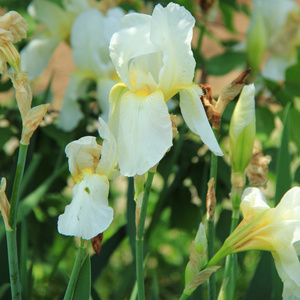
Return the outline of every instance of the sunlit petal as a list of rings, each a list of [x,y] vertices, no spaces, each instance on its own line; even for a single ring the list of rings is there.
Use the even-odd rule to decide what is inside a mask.
[[[122,81],[130,88],[134,88],[134,85],[130,76],[129,72],[129,68],[132,63],[135,64],[135,62],[130,60],[135,58],[153,53],[160,52],[160,49],[153,44],[150,40],[150,27],[151,17],[147,15],[132,13],[124,16],[121,22],[122,29],[113,35],[110,44],[110,55],[113,62]],[[136,73],[134,77],[137,77]]]
[[[152,16],[150,40],[160,48],[163,54],[163,66],[160,71],[159,78],[159,88],[163,91],[165,95],[169,94],[173,87],[180,85],[191,83],[194,76],[195,62],[191,48],[191,43],[195,21],[191,14],[185,8],[171,2],[165,9],[161,5],[157,5],[154,10]]]
[[[267,210],[271,208],[267,205],[264,195],[258,188],[246,188],[242,196],[242,201],[240,207],[241,210],[245,221],[249,222],[258,215]]]
[[[95,171],[100,158],[101,148],[97,143],[95,137],[86,136],[72,142],[67,145],[65,151],[67,156],[69,160],[69,169],[73,177],[75,177],[80,174],[82,170],[87,168]]]
[[[58,229],[59,233],[66,235],[79,237],[88,240],[96,236],[106,230],[113,220],[113,209],[108,206],[108,200],[109,184],[106,177],[95,174],[83,178],[83,180],[75,185],[73,189],[73,198],[70,205],[66,206],[64,214],[60,215],[58,221]]]
[[[99,163],[97,167],[97,173],[105,175],[109,178],[117,162],[117,147],[115,138],[111,132],[108,126],[104,121],[103,119],[99,118],[99,134],[103,140],[101,154],[101,158]]]
[[[118,160],[121,174],[128,176],[141,175],[145,173],[152,167],[160,161],[166,152],[172,145],[172,129],[170,117],[164,99],[162,92],[158,91],[149,95],[137,94],[128,91],[121,97],[119,105],[120,109],[119,114],[119,124],[116,137],[118,148]]]
[[[196,134],[200,136],[202,140],[210,149],[213,152],[217,155],[222,156],[223,154],[218,144],[212,129],[209,123],[202,103],[198,95],[202,95],[202,91],[200,87],[195,84],[192,84],[186,87],[182,85],[182,90],[180,93],[180,106],[183,117],[185,121],[191,130]]]

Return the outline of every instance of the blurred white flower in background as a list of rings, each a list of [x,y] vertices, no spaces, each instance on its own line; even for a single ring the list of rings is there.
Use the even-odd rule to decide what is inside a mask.
[[[72,49],[72,54],[74,62],[77,68],[71,75],[71,81],[66,91],[63,105],[58,126],[65,131],[69,131],[73,130],[84,116],[80,109],[79,105],[77,101],[80,96],[84,95],[91,80],[95,81],[97,85],[97,100],[102,113],[101,117],[108,122],[109,106],[109,94],[110,90],[119,80],[109,54],[109,43],[112,36],[120,27],[120,20],[124,14],[123,10],[119,8],[108,9],[106,15],[96,9],[91,9],[79,15],[72,26],[70,41]]]
[[[33,0],[28,8],[28,12],[33,18],[45,25],[44,31],[42,31],[21,50],[21,69],[28,73],[28,78],[31,79],[35,78],[40,75],[47,65],[55,49],[61,41],[65,40],[68,42],[72,25],[76,17],[81,13],[91,8],[88,0],[63,0],[63,8],[56,3],[45,0]]]
[[[260,36],[260,32],[264,32],[265,46],[269,53],[268,58],[261,74],[266,78],[276,81],[283,81],[285,78],[285,72],[287,68],[297,62],[297,47],[300,46],[300,7],[296,2],[289,0],[271,0],[265,1],[259,0],[255,0],[252,15],[253,17],[250,26],[255,27],[254,22],[260,22],[259,26],[256,26],[257,36]],[[256,17],[261,14],[261,19]]]

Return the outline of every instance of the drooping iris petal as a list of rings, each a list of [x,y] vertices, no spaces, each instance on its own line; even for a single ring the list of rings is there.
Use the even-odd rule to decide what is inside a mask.
[[[106,230],[113,220],[113,209],[108,206],[108,200],[109,184],[106,176],[101,176],[97,174],[84,176],[84,179],[76,184],[73,189],[73,198],[70,205],[66,206],[64,214],[60,215],[58,219],[58,232],[64,235],[74,236],[88,240],[96,236]]]
[[[184,8],[171,2],[165,9],[161,5],[157,5],[154,10],[152,16],[150,39],[153,43],[159,47],[163,53],[163,66],[160,71],[159,76],[159,89],[162,90],[166,97],[175,86],[186,84],[190,84],[192,81],[194,76],[195,62],[191,48],[191,43],[195,21],[191,14]]]
[[[111,115],[113,121],[114,117],[119,119],[119,125],[117,129],[118,159],[120,170],[125,176],[133,176],[137,174],[141,175],[145,173],[159,161],[160,161],[166,152],[172,145],[172,130],[171,121],[163,95],[161,91],[157,91],[149,95],[141,93],[141,94],[128,91],[120,99],[118,105],[119,107],[118,116]]]
[[[192,84],[188,86],[182,86],[182,90],[180,92],[180,106],[183,117],[185,121],[191,130],[196,134],[200,136],[202,140],[210,149],[213,152],[217,155],[223,155],[223,154],[218,144],[214,134],[211,127],[209,123],[202,103],[198,95],[202,95],[202,91],[200,87],[195,84]]]
[[[83,169],[90,169],[95,171],[100,158],[101,148],[97,143],[95,137],[86,136],[72,142],[67,145],[65,151],[67,156],[69,160],[69,169],[73,177],[75,177],[79,175]]]
[[[63,105],[61,110],[58,125],[58,127],[65,131],[72,131],[77,126],[79,122],[84,116],[77,101],[80,97],[84,95],[89,82],[88,77],[85,73],[78,72],[74,72],[71,76],[71,80],[68,86],[65,94],[64,99]]]
[[[101,154],[101,158],[97,167],[97,172],[106,176],[109,178],[117,162],[117,147],[116,143],[115,138],[109,129],[108,125],[105,123],[103,119],[99,118],[99,134],[103,139],[104,140],[102,144]]]

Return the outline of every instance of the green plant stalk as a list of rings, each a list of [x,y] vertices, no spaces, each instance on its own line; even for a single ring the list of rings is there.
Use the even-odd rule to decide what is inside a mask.
[[[214,232],[215,234],[214,225],[214,219],[208,219],[207,222],[207,255],[208,261],[210,261],[214,255]],[[213,273],[208,280],[208,298],[211,300],[215,300],[216,298],[216,287],[215,274]],[[210,175],[210,178],[214,178],[216,183],[217,175],[217,160],[218,160],[217,156],[213,153],[211,153]],[[213,129],[214,133],[217,140],[218,140],[218,130],[214,128]]]
[[[138,299],[140,300],[144,300],[145,298],[144,278],[143,255],[144,230],[148,204],[149,197],[153,179],[155,173],[150,171],[148,173],[147,180],[145,186],[142,205],[139,219],[138,224],[136,239],[136,273],[137,277],[138,295]]]
[[[81,239],[81,243],[78,249],[77,255],[73,267],[71,275],[67,288],[64,298],[64,300],[71,300],[73,296],[74,290],[77,280],[80,270],[80,269],[85,257],[87,247],[85,243],[85,240]]]
[[[10,228],[6,228],[7,249],[8,253],[9,272],[10,276],[11,294],[13,300],[17,299],[21,299],[20,279],[18,261],[17,245],[16,228],[16,223],[18,206],[20,189],[21,184],[24,171],[28,146],[24,144],[20,143],[16,172],[14,180],[13,187],[10,204],[9,224]]]
[[[14,180],[12,193],[10,203],[10,207],[9,224],[13,230],[16,228],[17,213],[20,189],[21,184],[25,166],[26,158],[28,147],[29,146],[21,143],[20,144],[18,158],[16,172]]]
[[[222,293],[222,297],[221,298],[219,293],[219,298],[228,300],[233,299],[236,284],[237,262],[237,254],[236,253],[228,255],[226,258],[224,276],[221,289]],[[239,208],[241,200],[243,189],[244,191],[244,185],[236,186],[232,185],[231,192],[231,200],[233,208],[231,220],[231,224],[230,233],[234,231],[237,226],[239,222],[240,211]]]
[[[7,245],[8,254],[9,272],[10,276],[11,294],[12,300],[20,300],[21,298],[20,280],[18,264],[17,245],[16,233],[16,229],[6,229],[6,233]]]
[[[189,299],[187,298],[191,295],[188,295],[184,293],[183,293],[180,298],[179,300],[184,300]]]

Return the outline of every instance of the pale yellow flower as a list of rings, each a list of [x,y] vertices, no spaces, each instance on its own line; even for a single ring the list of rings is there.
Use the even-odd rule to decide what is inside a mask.
[[[262,193],[258,188],[247,188],[243,194],[240,208],[243,214],[243,220],[229,237],[225,241],[221,249],[217,252],[215,256],[208,264],[213,266],[218,260],[227,255],[232,253],[249,250],[262,250],[271,252],[275,261],[276,268],[280,277],[283,282],[283,300],[300,299],[300,264],[298,258],[300,251],[299,247],[297,246],[300,239],[300,187],[294,187],[285,194],[278,205],[274,208],[270,208],[266,202]]]

